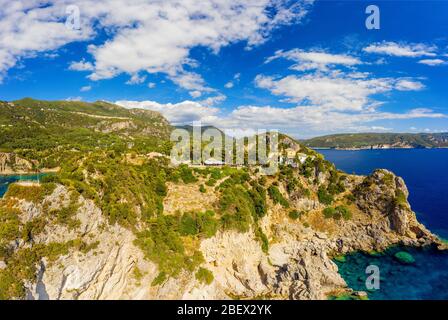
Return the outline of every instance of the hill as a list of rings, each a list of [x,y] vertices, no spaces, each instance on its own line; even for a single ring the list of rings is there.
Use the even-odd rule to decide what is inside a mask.
[[[416,134],[406,133],[356,133],[352,134],[340,134],[323,136],[301,141],[307,146],[314,148],[326,148],[349,149],[376,149],[399,148],[444,148],[448,147],[448,133],[420,133]]]
[[[22,158],[35,161],[36,169],[57,167],[59,162],[63,162],[62,157],[67,156],[75,152],[90,152],[97,149],[147,153],[153,151],[162,151],[168,148],[167,143],[172,127],[164,117],[156,112],[139,109],[128,109],[102,101],[91,103],[72,101],[44,101],[27,98],[12,102],[0,102],[0,151],[7,152],[14,152]]]

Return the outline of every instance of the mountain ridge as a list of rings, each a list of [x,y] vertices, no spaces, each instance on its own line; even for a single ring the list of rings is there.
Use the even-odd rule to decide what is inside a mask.
[[[308,147],[315,148],[353,149],[371,149],[416,148],[448,148],[448,132],[444,133],[361,133],[353,133],[329,135],[322,136],[300,141]]]

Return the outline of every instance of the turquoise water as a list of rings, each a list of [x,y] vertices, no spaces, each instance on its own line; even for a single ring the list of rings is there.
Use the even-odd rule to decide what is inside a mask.
[[[38,173],[40,174],[36,174],[16,175],[0,175],[0,197],[4,197],[3,196],[6,192],[9,184],[14,182],[21,181],[39,181],[40,177],[41,179],[45,174]]]
[[[408,187],[410,194],[409,200],[420,221],[424,223],[430,230],[445,238],[448,236],[448,149],[412,149],[410,150],[373,150],[353,151],[319,150],[330,161],[335,163],[338,168],[350,173],[368,174],[377,168],[386,168],[403,177]],[[356,290],[367,291],[365,284],[366,276],[365,271],[367,266],[373,264],[380,268],[380,289],[368,292],[370,299],[380,300],[391,299],[419,299],[448,299],[448,252],[441,252],[434,249],[392,248],[380,256],[372,256],[362,253],[356,253],[346,256],[346,262],[337,262],[340,273],[350,287]],[[406,251],[412,254],[415,260],[413,264],[408,265],[400,263],[393,255],[398,251]]]
[[[373,256],[363,253],[355,253],[346,256],[346,262],[342,262],[335,261],[339,268],[340,273],[350,287],[355,290],[367,292],[371,300],[448,300],[448,252],[440,252],[435,249],[391,248],[386,252],[379,256]],[[379,267],[380,273],[380,286],[378,290],[367,291],[365,284],[366,279],[370,274],[364,273],[368,265],[375,265]],[[412,254],[415,261],[413,264],[404,264],[400,262],[394,257],[394,253],[400,251],[405,251]]]

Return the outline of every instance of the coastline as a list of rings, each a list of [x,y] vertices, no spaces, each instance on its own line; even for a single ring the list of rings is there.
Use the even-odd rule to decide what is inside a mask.
[[[393,147],[387,148],[367,147],[358,147],[348,148],[328,147],[320,147],[306,146],[314,150],[326,150],[347,151],[355,151],[376,150],[413,150],[418,149],[425,150],[444,149],[448,149],[448,147],[430,147],[432,148],[424,147]]]

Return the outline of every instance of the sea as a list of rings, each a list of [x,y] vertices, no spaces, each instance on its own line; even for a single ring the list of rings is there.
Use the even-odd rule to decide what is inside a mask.
[[[350,287],[356,290],[367,291],[369,299],[378,300],[442,300],[448,299],[448,253],[438,251],[432,248],[424,250],[420,249],[394,247],[381,254],[372,255],[359,252],[345,256],[345,262],[335,261],[338,265],[340,273]],[[448,149],[393,149],[352,151],[328,150],[316,150],[321,153],[339,169],[349,173],[367,175],[377,168],[388,169],[404,179],[410,193],[409,201],[419,220],[430,230],[442,238],[448,239]],[[366,283],[367,278],[371,273],[366,274],[366,268],[370,265],[379,266],[380,280],[379,290],[367,290]],[[404,251],[409,253],[414,257],[415,263],[405,264],[394,257],[398,251]]]

